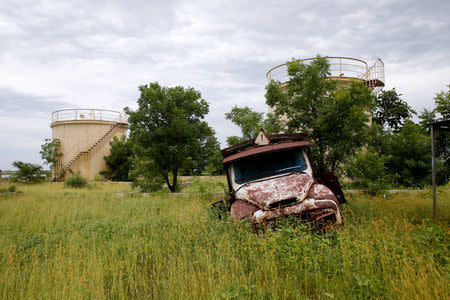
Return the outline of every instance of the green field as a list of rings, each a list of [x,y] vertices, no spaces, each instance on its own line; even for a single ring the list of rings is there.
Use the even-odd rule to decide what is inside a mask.
[[[437,226],[430,221],[432,209],[430,189],[419,192],[395,194],[388,197],[370,197],[359,194],[349,196],[349,204],[343,207],[345,226],[339,231],[322,234],[313,233],[300,224],[288,226],[258,235],[245,223],[236,223],[230,220],[221,221],[211,216],[209,204],[215,200],[208,192],[220,191],[222,179],[193,179],[194,184],[178,195],[163,193],[148,194],[130,193],[130,186],[123,184],[93,184],[92,188],[79,190],[64,188],[62,183],[18,186],[21,194],[0,197],[0,298],[59,299],[101,298],[216,299],[285,299],[352,299],[382,298],[389,299],[450,299],[448,255],[450,210],[449,184],[438,191],[440,216]]]

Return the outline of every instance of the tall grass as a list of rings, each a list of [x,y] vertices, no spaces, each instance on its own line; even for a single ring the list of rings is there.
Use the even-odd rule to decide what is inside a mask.
[[[431,222],[431,191],[396,195],[387,198],[353,195],[343,212],[345,225],[340,231],[319,235],[306,230],[303,225],[287,226],[257,236],[246,223],[236,223],[230,220],[221,221],[210,216],[208,206],[213,200],[207,194],[173,195],[166,193],[156,193],[143,196],[130,192],[129,186],[116,184],[99,184],[90,189],[73,190],[63,188],[61,184],[44,184],[36,186],[18,186],[24,193],[0,200],[0,298],[66,298],[70,299],[89,298],[206,298],[229,299],[237,298],[264,299],[280,298],[301,299],[399,298],[404,299],[449,298],[448,235],[450,193],[443,190],[438,193],[440,218],[437,225]]]

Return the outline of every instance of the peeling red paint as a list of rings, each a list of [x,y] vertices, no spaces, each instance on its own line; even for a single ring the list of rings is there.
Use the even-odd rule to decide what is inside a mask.
[[[313,183],[313,178],[308,174],[295,173],[290,175],[267,180],[260,182],[251,182],[246,186],[240,189],[236,194],[236,198],[243,201],[248,202],[257,206],[262,209],[268,209],[271,205],[286,199],[295,198],[299,201],[303,200],[306,196],[310,187]]]

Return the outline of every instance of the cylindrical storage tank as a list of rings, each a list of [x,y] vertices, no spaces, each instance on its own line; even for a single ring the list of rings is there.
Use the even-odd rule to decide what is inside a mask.
[[[385,85],[384,64],[381,59],[377,59],[371,67],[364,61],[360,59],[348,57],[325,57],[330,65],[329,74],[328,78],[335,80],[337,80],[340,85],[349,85],[351,81],[355,80],[363,82],[372,92],[375,96]],[[266,75],[269,82],[278,81],[281,83],[281,89],[286,91],[288,82],[291,78],[288,74],[289,63],[284,63],[269,70]],[[298,62],[308,65],[317,59],[315,58],[308,58],[304,59],[299,59]],[[268,106],[268,113],[274,113],[275,107]],[[287,121],[286,116],[281,117],[282,121]]]
[[[108,169],[103,157],[110,155],[110,142],[114,136],[120,137],[127,134],[128,125],[123,115],[119,112],[109,110],[93,109],[65,109],[56,111],[52,113],[52,138],[60,140],[59,152],[63,154],[58,164],[55,168],[54,175],[56,179],[63,179],[71,173],[69,171],[78,172],[85,178],[92,181],[99,172]]]

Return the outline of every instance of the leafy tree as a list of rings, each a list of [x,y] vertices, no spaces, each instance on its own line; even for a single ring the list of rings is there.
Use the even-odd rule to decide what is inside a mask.
[[[220,151],[220,146],[217,140],[213,134],[209,136],[205,137],[204,143],[201,147],[203,151],[198,151],[198,145],[195,144],[191,146],[192,152],[191,150],[188,157],[187,155],[184,165],[180,170],[180,174],[187,176],[197,175],[201,175],[205,172],[207,168],[214,156],[217,151]]]
[[[134,166],[132,170],[130,170],[129,176],[132,181],[132,188],[139,188],[143,192],[151,192],[159,190],[163,187],[164,182],[164,178],[160,174],[157,166],[154,161],[147,158],[143,158],[135,157],[133,164]],[[177,188],[177,186],[174,187]]]
[[[352,180],[356,187],[361,188],[368,192],[369,194],[374,195],[383,192],[386,188],[388,181],[387,170],[385,166],[386,161],[386,157],[379,154],[376,150],[369,146],[367,149],[359,151],[356,154],[345,167],[347,176]]]
[[[171,192],[176,192],[178,172],[188,166],[190,156],[194,160],[198,158],[198,153],[203,153],[215,131],[203,120],[209,109],[208,103],[201,97],[200,92],[193,89],[177,86],[172,88],[164,87],[155,82],[148,85],[139,86],[140,96],[138,100],[138,109],[134,111],[129,108],[124,108],[129,117],[130,135],[136,154],[141,161],[151,164],[154,169],[154,176],[163,178]]]
[[[262,125],[263,119],[263,113],[255,112],[250,108],[246,106],[241,108],[234,106],[230,112],[225,114],[226,119],[232,121],[236,125],[241,128],[242,134],[242,139],[247,140],[253,138],[255,134],[259,131]]]
[[[307,66],[294,59],[288,63],[288,74],[291,78],[287,83],[282,85],[279,81],[272,81],[266,88],[266,103],[275,108],[275,115],[279,118],[283,116],[286,118],[287,131],[291,132],[300,131],[308,134],[316,146],[312,148],[312,154],[317,165],[319,173],[336,170],[340,163],[344,162],[358,149],[365,144],[369,127],[369,112],[373,104],[373,97],[369,89],[361,82],[353,81],[348,85],[339,86],[336,80],[330,79],[330,67],[326,58],[318,57]]]
[[[375,99],[375,103],[376,105],[372,111],[373,119],[374,121],[383,126],[388,126],[396,131],[403,125],[404,120],[412,117],[415,112],[406,102],[401,99],[402,94],[398,93],[394,87],[393,89],[389,90],[383,90]]]
[[[44,179],[45,172],[42,167],[42,166],[36,164],[23,162],[21,161],[14,161],[12,165],[18,169],[18,171],[12,176],[12,181],[16,181],[28,183],[33,183],[42,182]]]
[[[389,154],[387,165],[389,172],[397,177],[397,181],[400,185],[407,186],[423,186],[429,183],[429,176],[431,171],[431,167],[430,163],[431,159],[430,138],[425,134],[419,125],[415,124],[410,120],[406,120],[404,125],[401,130],[390,137]]]
[[[108,170],[99,172],[106,177],[114,181],[129,181],[129,172],[132,167],[133,158],[132,145],[130,141],[126,139],[125,134],[119,139],[118,137],[114,136],[112,141],[110,141],[110,155],[104,157]]]
[[[210,175],[221,175],[225,174],[225,170],[222,161],[223,163],[223,157],[220,151],[220,149],[217,149],[211,157],[208,165],[206,168],[206,172]]]
[[[448,90],[446,91],[442,91],[436,94],[435,99],[434,97],[436,106],[435,110],[438,114],[439,112],[444,120],[450,118],[450,85],[448,85]]]
[[[450,119],[450,85],[448,85],[448,91],[442,91],[436,94],[434,98],[435,108],[431,110],[424,109],[424,111],[419,115],[420,123],[424,130],[430,133],[430,124],[435,121],[439,119]]]
[[[231,136],[227,138],[227,144],[231,146],[246,140],[254,138],[261,128],[264,128],[267,134],[272,134],[277,133],[281,131],[281,125],[278,120],[274,115],[269,113],[265,119],[264,117],[264,113],[256,112],[250,108],[246,106],[241,108],[236,106],[234,106],[230,112],[225,114],[226,119],[231,121],[240,128],[242,134],[240,137],[236,136]]]
[[[41,145],[41,150],[40,152],[42,159],[46,162],[44,163],[50,165],[50,167],[54,174],[57,167],[63,154],[62,153],[58,151],[60,146],[60,140],[58,139],[52,139],[46,138],[44,144]]]
[[[419,115],[421,128],[431,135],[431,123],[439,120],[440,119],[450,119],[450,85],[448,85],[448,90],[437,93],[434,98],[435,107],[431,110],[426,109]],[[437,135],[435,142],[436,156],[436,163],[437,171],[436,176],[438,184],[444,184],[450,180],[450,133],[440,131]]]
[[[420,119],[419,123],[424,130],[425,131],[428,133],[432,132],[431,131],[431,123],[437,120],[436,116],[436,112],[434,109],[432,110],[423,109],[425,110],[419,115],[419,119]]]

